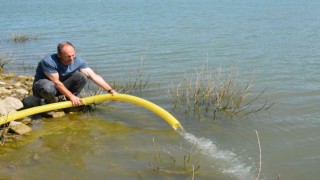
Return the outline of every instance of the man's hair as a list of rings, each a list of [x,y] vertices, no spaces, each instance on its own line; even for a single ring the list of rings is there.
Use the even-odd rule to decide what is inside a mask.
[[[57,53],[60,54],[61,54],[62,50],[64,46],[69,45],[73,47],[75,50],[75,48],[71,42],[66,41],[66,42],[59,43],[57,47]]]

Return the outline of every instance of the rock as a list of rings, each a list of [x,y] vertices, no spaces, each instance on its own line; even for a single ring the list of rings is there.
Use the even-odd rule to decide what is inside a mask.
[[[32,89],[32,88],[34,77],[28,76],[17,76],[14,74],[0,74],[0,100],[1,98],[3,99],[8,96],[15,97],[21,100],[22,99],[28,95],[29,95]]]
[[[17,77],[18,81],[32,81],[35,79],[33,77],[27,76],[19,76]]]
[[[16,88],[20,88],[22,86],[21,82],[15,82],[17,83],[13,84],[13,87]]]
[[[0,101],[0,116],[4,116],[8,114],[8,112],[5,106],[2,105],[2,101]]]
[[[3,100],[0,100],[0,115],[2,116],[6,115],[10,112],[12,112],[22,108],[23,107],[23,103],[18,99],[12,97],[8,97]]]
[[[11,121],[9,125],[10,130],[11,130],[21,135],[24,134],[31,132],[33,130],[30,127],[20,122],[12,121]]]
[[[4,99],[5,104],[6,102],[6,107],[9,108],[16,110],[21,109],[23,107],[23,103],[18,99],[13,97],[8,97]]]
[[[45,113],[44,116],[47,117],[52,118],[56,118],[65,116],[65,112],[63,111],[50,111],[52,112]]]
[[[0,94],[8,95],[11,94],[11,91],[3,87],[0,87]]]
[[[2,73],[0,67],[0,116],[6,116],[11,112],[15,112],[23,107],[22,99],[29,95],[31,91],[34,78],[29,76],[17,76],[13,73],[7,74]],[[31,128],[24,124],[28,124],[32,121],[31,118],[25,118],[18,122],[14,121],[6,123],[10,126],[0,126],[0,133],[6,133],[6,131],[14,132],[20,134],[24,134],[30,132]],[[6,143],[9,143],[9,140],[13,141],[12,138],[6,138]]]
[[[26,90],[24,89],[17,89],[16,92],[21,95],[26,95],[30,93]]]
[[[8,89],[13,89],[15,88],[11,85],[6,87]]]
[[[7,80],[10,79],[14,78],[16,75],[12,73],[8,73],[10,74],[1,74],[1,79]]]
[[[24,124],[28,124],[33,120],[29,117],[24,117],[26,118],[23,118],[20,122]]]
[[[40,160],[40,157],[38,153],[35,153],[32,158],[33,160],[38,161]]]

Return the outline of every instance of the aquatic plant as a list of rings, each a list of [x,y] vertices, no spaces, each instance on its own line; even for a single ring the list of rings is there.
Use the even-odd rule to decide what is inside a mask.
[[[141,93],[147,86],[149,82],[148,79],[146,81],[143,72],[143,68],[144,60],[143,55],[140,60],[140,62],[136,69],[134,73],[129,73],[129,77],[126,81],[122,82],[118,81],[111,82],[110,84],[118,93],[125,94],[129,94],[133,95],[139,93]],[[86,89],[83,89],[82,93],[83,97],[89,96],[93,96],[98,95],[103,93],[103,89],[99,87],[100,88],[96,88],[96,86],[91,86],[92,82],[90,80]],[[88,105],[86,105],[86,108],[84,108],[85,111],[94,112],[97,104],[103,105],[107,105],[113,102],[111,101],[106,101],[104,102],[99,103],[95,103]]]
[[[28,41],[33,40],[37,40],[39,38],[38,35],[31,35],[24,33],[12,33],[11,38],[11,40],[15,43],[19,43]]]
[[[168,89],[168,94],[172,101],[172,102],[176,109],[184,109],[185,114],[189,115],[191,111],[200,118],[200,114],[206,114],[213,113],[214,120],[216,117],[216,112],[224,112],[233,115],[242,112],[250,113],[257,112],[261,110],[267,110],[274,104],[268,105],[266,100],[262,107],[250,109],[248,108],[264,93],[265,89],[257,95],[252,100],[247,100],[253,85],[252,79],[247,82],[240,82],[238,79],[238,73],[235,67],[232,66],[229,72],[224,74],[222,72],[222,67],[218,68],[214,73],[207,62],[203,64],[200,70],[196,69],[195,71],[196,77],[185,75],[184,80],[178,84],[171,83]]]
[[[10,54],[2,55],[1,53],[0,58],[0,72],[3,72],[4,68],[4,66],[8,64],[13,60],[13,56]]]
[[[8,127],[4,127],[0,129],[0,145],[4,145],[5,144],[6,136],[6,135],[8,131]]]
[[[199,170],[200,166],[196,160],[192,158],[193,153],[194,153],[193,149],[193,145],[190,150],[190,151],[185,154],[181,151],[183,150],[182,146],[180,147],[180,151],[178,156],[173,154],[169,150],[165,149],[164,148],[161,152],[159,147],[160,146],[156,143],[154,138],[153,139],[154,158],[154,162],[150,163],[149,164],[152,170],[164,173],[173,174],[192,174],[192,179],[194,179],[195,172]],[[196,163],[197,165],[194,164]]]
[[[134,73],[130,72],[129,72],[127,77],[129,78],[123,83],[119,82],[118,83],[114,82],[113,85],[118,92],[126,94],[132,94],[141,93],[147,86],[149,82],[149,77],[145,78],[143,73],[144,73],[143,69],[144,61],[144,55],[142,55],[140,59],[140,62],[137,67]]]
[[[127,77],[129,77],[124,81],[114,81],[109,84],[119,93],[135,95],[134,94],[140,93],[145,89],[147,88],[149,81],[149,77],[145,78],[143,69],[144,61],[144,56],[142,56],[140,60],[140,62],[134,72],[129,72]],[[101,88],[96,89],[91,86],[91,82],[89,81],[88,85],[89,95],[91,96],[101,94],[104,90]]]
[[[8,64],[13,61],[13,55],[11,54],[0,54],[0,71],[4,69],[4,66]]]
[[[7,135],[9,130],[9,123],[5,123],[7,124],[0,125],[0,144],[1,146],[5,144],[6,140],[8,139]],[[7,122],[8,115],[6,116],[6,120]]]

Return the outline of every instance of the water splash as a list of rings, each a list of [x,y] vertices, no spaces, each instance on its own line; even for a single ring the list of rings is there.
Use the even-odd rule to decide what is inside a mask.
[[[199,138],[190,133],[188,133],[181,127],[176,130],[185,140],[192,144],[198,149],[199,149],[201,153],[213,159],[219,168],[224,174],[228,174],[236,179],[245,180],[250,179],[254,179],[252,172],[251,173],[252,166],[249,166],[244,163],[238,158],[236,154],[230,151],[226,150],[222,150],[217,147],[213,142],[212,140],[203,137]]]

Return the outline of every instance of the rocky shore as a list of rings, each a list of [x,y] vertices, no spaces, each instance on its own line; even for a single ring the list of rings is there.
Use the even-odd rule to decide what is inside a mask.
[[[23,103],[23,99],[27,97],[31,97],[32,89],[32,85],[34,78],[29,76],[18,76],[15,74],[9,73],[11,74],[0,74],[0,116],[5,116],[9,113],[25,108]],[[11,121],[10,123],[0,125],[0,140],[3,141],[3,139],[11,134],[25,134],[31,131],[31,128],[27,125],[31,122],[31,118],[26,118],[15,121]]]
[[[27,76],[18,76],[15,74],[9,73],[11,74],[0,74],[0,99],[4,99],[7,97],[13,97],[21,100],[31,94],[32,85],[34,78],[35,77]]]
[[[27,76],[19,76],[15,74],[11,73],[8,74],[0,73],[0,117],[6,116],[10,113],[21,110],[36,106],[42,105],[41,99],[37,98],[32,95],[32,85],[35,77]],[[32,131],[31,126],[30,126],[33,119],[29,117],[25,117],[25,118],[12,121],[4,124],[0,124],[0,145],[7,141],[7,139],[11,139],[19,135],[26,134]],[[91,109],[88,104],[87,106],[76,107],[76,108],[73,107],[62,110],[43,113],[40,114],[40,116],[34,116],[38,119],[39,117],[52,118],[61,117],[65,115],[65,113],[70,113],[84,111],[88,108]]]

